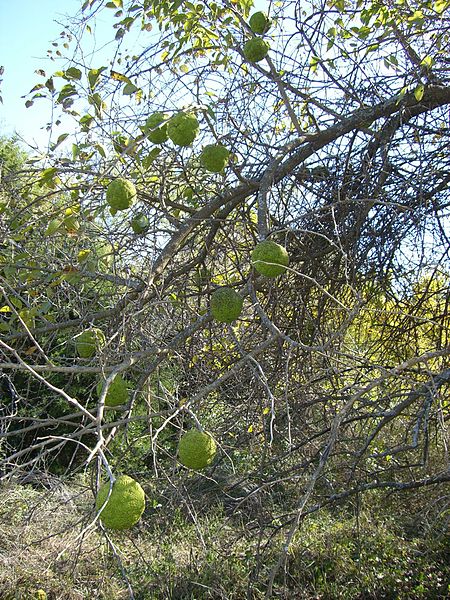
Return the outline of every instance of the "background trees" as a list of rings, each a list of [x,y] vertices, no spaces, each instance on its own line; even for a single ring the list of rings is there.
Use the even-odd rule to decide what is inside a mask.
[[[244,58],[243,44],[254,35],[248,25],[252,2],[86,2],[56,43],[62,66],[32,88],[28,104],[51,101],[55,107],[54,140],[41,162],[27,162],[9,145],[3,170],[1,200],[2,386],[6,400],[2,417],[2,476],[23,478],[45,473],[90,473],[95,488],[107,463],[114,474],[132,471],[162,510],[182,505],[191,520],[215,496],[245,524],[251,566],[244,577],[251,596],[298,585],[279,575],[289,572],[289,552],[307,515],[354,498],[384,498],[366,494],[370,490],[414,490],[449,481],[446,430],[448,415],[448,222],[449,143],[448,2],[384,3],[338,2],[269,4],[271,28],[263,37],[271,45],[267,58],[253,64]],[[221,450],[212,470],[195,476],[180,468],[175,458],[178,438],[197,421],[215,437]],[[166,121],[183,110],[197,116],[200,132],[190,146],[150,142],[147,118],[158,111]],[[286,246],[290,256],[289,272],[273,280],[255,274],[249,257],[257,241],[268,237]],[[243,314],[232,326],[215,322],[208,311],[211,292],[222,284],[233,287],[245,297]],[[110,382],[115,372],[127,376],[133,391],[123,411],[105,411],[95,389],[99,380]],[[130,209],[112,215],[105,200],[105,187],[117,176],[134,181],[138,199]],[[93,359],[82,359],[75,353],[76,336],[91,325],[103,329],[108,343]],[[202,147],[222,143],[232,154],[222,173],[209,173],[199,162]],[[111,43],[99,52],[84,52],[103,21],[111,24]],[[136,234],[129,221],[144,215],[149,225]],[[439,514],[447,499],[437,497],[435,511]]]

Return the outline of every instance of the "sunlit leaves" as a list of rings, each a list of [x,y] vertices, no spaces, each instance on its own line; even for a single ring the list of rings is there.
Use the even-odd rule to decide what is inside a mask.
[[[99,93],[95,93],[93,94],[88,96],[88,101],[94,108],[96,117],[99,119],[102,119],[104,110],[107,108],[106,104],[102,99],[102,98]]]
[[[122,82],[127,83],[131,83],[131,80],[126,76],[120,73],[113,70],[112,70],[110,74],[111,79]]]
[[[312,56],[310,60],[310,64],[311,70],[313,73],[317,71],[317,68],[320,63],[320,58],[316,56]]]
[[[107,70],[107,67],[103,66],[95,69],[91,69],[88,73],[88,80],[91,91],[95,91],[94,90],[98,83],[100,77],[103,71]]]
[[[70,135],[68,133],[64,133],[64,134],[59,135],[57,141],[53,144],[51,146],[51,150],[53,151]]]
[[[62,183],[58,175],[58,169],[54,167],[51,167],[43,170],[40,177],[38,181],[38,186],[45,186],[51,189],[55,189],[59,185]]]
[[[417,101],[419,102],[422,100],[424,93],[425,88],[424,84],[420,83],[415,89],[414,91],[414,95]]]
[[[123,89],[123,95],[131,95],[135,93],[139,88],[132,83],[130,82],[126,84]]]
[[[73,67],[71,67],[64,72],[63,76],[68,79],[80,80],[82,76],[82,73],[80,69]]]
[[[415,25],[422,25],[425,19],[425,18],[424,14],[422,10],[416,10],[412,15],[407,18],[407,21]]]
[[[64,219],[61,217],[50,220],[43,236],[48,237],[53,236],[60,228],[62,224]]]
[[[430,56],[426,56],[421,62],[421,66],[422,66],[426,69],[430,69],[434,64],[434,59]]]
[[[84,132],[88,132],[94,120],[93,116],[89,114],[87,114],[80,118],[79,122],[81,127],[81,131]]]
[[[72,84],[66,84],[60,91],[56,102],[62,104],[66,107],[70,106],[73,101],[68,101],[78,95],[76,87]]]
[[[436,0],[433,4],[433,10],[437,12],[439,14],[441,14],[450,7],[450,1],[446,0]]]
[[[228,28],[233,22],[237,24],[239,22],[231,11],[215,3],[208,4],[208,10],[201,4],[194,4],[193,2],[178,0],[174,2],[159,2],[153,0],[148,3],[149,12],[156,20],[161,31],[172,31],[174,35],[173,41],[167,43],[166,48],[161,59],[166,62],[173,61],[182,51],[188,55],[191,50],[194,55],[210,55],[213,63],[218,65],[225,64],[223,52],[226,46],[232,46],[233,40],[229,35]],[[235,2],[236,7],[246,15],[251,7],[252,2]],[[181,72],[187,72],[188,67],[186,63],[180,67]]]

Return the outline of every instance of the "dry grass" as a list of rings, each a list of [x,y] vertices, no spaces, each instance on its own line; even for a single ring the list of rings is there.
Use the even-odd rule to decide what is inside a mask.
[[[130,597],[121,566],[132,585],[136,600],[180,598],[239,598],[245,587],[245,571],[239,558],[244,553],[246,542],[243,536],[230,527],[224,527],[221,510],[204,515],[199,522],[187,524],[181,512],[172,513],[161,520],[158,514],[152,514],[130,531],[109,533],[116,555],[100,530],[96,526],[83,533],[93,518],[91,493],[86,485],[72,485],[68,487],[60,484],[50,489],[36,489],[29,485],[7,485],[0,487],[0,600],[33,599],[38,588],[45,590],[50,600],[126,599]],[[237,596],[226,582],[231,573]]]
[[[50,599],[81,600],[88,598],[128,598],[122,581],[107,569],[108,555],[104,542],[95,527],[80,538],[80,534],[89,522],[90,508],[92,504],[88,490],[81,488],[68,489],[61,485],[51,490],[37,490],[30,486],[9,485],[0,487],[0,596],[1,600],[33,598],[36,590],[40,588],[45,589]]]
[[[32,599],[39,587],[47,592],[48,600],[65,600],[126,599],[130,597],[123,571],[133,587],[135,600],[241,600],[247,597],[247,586],[255,565],[258,531],[251,527],[251,521],[228,519],[221,506],[199,505],[187,512],[184,506],[151,503],[152,491],[148,488],[148,507],[140,524],[128,531],[109,534],[114,550],[98,527],[85,530],[92,519],[93,497],[85,482],[65,486],[55,479],[47,488],[11,484],[0,487],[0,600]],[[358,526],[348,506],[314,515],[299,531],[289,554],[286,571],[276,583],[276,598],[304,600],[315,598],[322,600],[377,600],[382,598],[400,600],[440,600],[447,596],[448,565],[445,560],[445,498],[440,510],[436,510],[437,521],[428,520],[430,531],[422,531],[411,522],[409,535],[399,520],[388,515],[396,514],[393,506],[383,506],[374,495],[361,514]],[[271,539],[260,565],[260,579],[253,589],[253,600],[263,599],[265,574],[277,556],[281,536]]]

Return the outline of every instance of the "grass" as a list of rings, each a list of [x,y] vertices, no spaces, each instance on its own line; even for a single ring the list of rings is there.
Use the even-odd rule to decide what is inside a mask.
[[[73,482],[68,486],[57,485],[51,490],[24,485],[5,485],[0,488],[0,599],[5,600],[34,598],[38,589],[45,590],[49,600],[120,599],[130,598],[123,571],[133,589],[136,600],[193,600],[208,599],[238,600],[247,598],[249,579],[255,580],[251,597],[257,600],[264,597],[265,579],[278,554],[283,535],[277,532],[277,521],[261,538],[260,562],[256,560],[259,530],[255,521],[228,517],[220,504],[205,507],[191,502],[180,503],[178,507],[150,505],[141,523],[128,532],[113,532],[109,534],[117,556],[96,526],[80,536],[92,516],[92,496],[86,484]],[[445,561],[448,543],[441,527],[429,532],[407,523],[406,514],[404,520],[390,516],[388,505],[366,505],[360,511],[357,518],[349,506],[313,515],[304,522],[290,549],[286,566],[276,581],[274,597],[299,600],[442,599],[447,597],[450,571]]]
[[[97,532],[84,537],[81,544],[77,537],[85,523],[86,494],[79,495],[79,489],[68,490],[61,487],[52,491],[35,489],[30,486],[1,486],[0,491],[0,599],[5,600],[33,598],[38,588],[46,591],[49,599],[63,598],[69,600],[81,600],[85,598],[128,598],[123,593],[123,584],[120,578],[104,570],[106,554],[103,541]]]

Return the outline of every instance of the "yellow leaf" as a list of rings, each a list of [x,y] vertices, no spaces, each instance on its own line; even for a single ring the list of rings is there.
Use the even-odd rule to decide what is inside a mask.
[[[418,85],[414,91],[414,95],[417,101],[419,102],[422,100],[424,93],[424,83],[423,85],[422,83]]]
[[[36,352],[39,349],[35,346],[30,346],[25,352],[26,355],[30,355]]]

